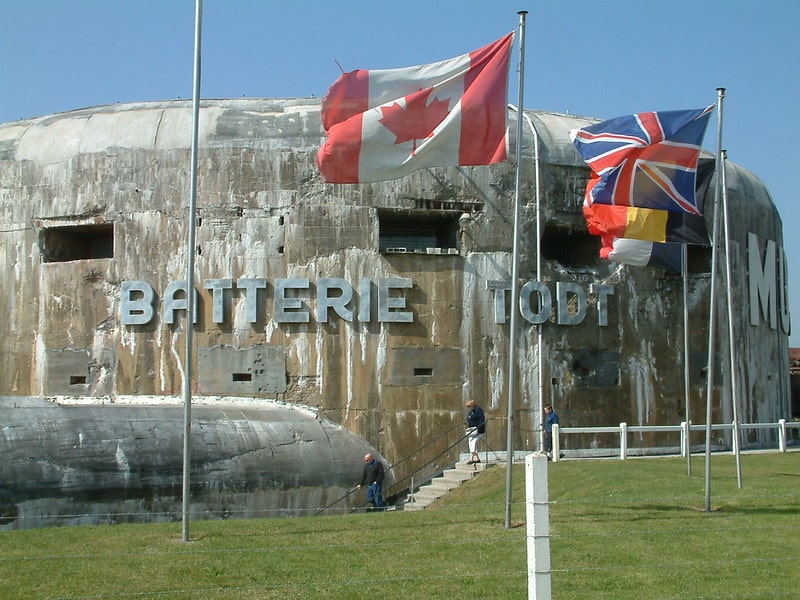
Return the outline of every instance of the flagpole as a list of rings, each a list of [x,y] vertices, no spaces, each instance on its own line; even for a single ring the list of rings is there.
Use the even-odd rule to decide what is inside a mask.
[[[186,333],[184,376],[183,388],[184,410],[183,472],[182,499],[182,538],[184,542],[189,542],[190,469],[191,465],[191,420],[193,337],[195,307],[194,280],[196,235],[197,157],[198,152],[201,57],[202,0],[195,0],[195,11],[194,63],[193,74],[193,111],[191,152],[190,197],[188,216],[188,226],[186,284],[187,310],[185,323]]]
[[[733,424],[733,448],[736,461],[738,489],[742,489],[741,455],[740,448],[740,433],[738,413],[739,398],[736,359],[732,297],[732,269],[730,252],[728,207],[727,198],[726,170],[727,156],[726,151],[722,149],[722,168],[721,172],[725,259],[726,269],[726,284],[730,369],[731,393]]]
[[[507,450],[505,528],[511,529],[511,498],[513,455],[513,402],[516,391],[516,357],[519,305],[518,273],[519,265],[520,202],[521,186],[522,138],[524,75],[525,19],[528,11],[519,11],[519,51],[520,55],[519,68],[517,125],[516,130],[516,175],[515,182],[513,250],[512,255],[510,327],[509,336],[509,346],[507,420]]]
[[[536,181],[535,189],[536,201],[536,281],[542,281],[542,230],[541,189],[539,185],[539,133],[528,115],[521,111],[521,115],[530,128],[533,139],[533,168]],[[536,350],[538,354],[539,367],[536,374],[539,402],[539,415],[544,415],[544,374],[542,370],[542,348],[544,341],[542,334],[542,325],[538,324],[536,328]],[[539,432],[539,441],[537,445],[540,451],[544,452],[544,427]]]
[[[528,120],[529,125],[533,134],[534,144],[535,188],[536,218],[536,277],[537,283],[541,281],[541,269],[542,265],[541,254],[541,213],[540,190],[540,174],[539,139],[538,134],[530,120]],[[537,339],[538,367],[537,374],[539,422],[544,413],[543,347],[543,324],[537,324]],[[542,423],[542,429],[539,436],[539,449],[544,452],[544,426]],[[559,459],[555,455],[554,460]]]
[[[711,512],[711,447],[714,373],[714,360],[716,309],[717,250],[719,231],[719,208],[721,192],[722,150],[722,133],[723,101],[725,93],[725,88],[717,88],[718,95],[717,104],[717,143],[715,169],[716,173],[715,182],[714,207],[713,217],[711,281],[709,316],[709,336],[707,370],[706,438],[705,459],[705,512]]]
[[[689,477],[692,473],[691,456],[691,422],[690,399],[690,375],[689,354],[690,350],[689,339],[688,292],[688,244],[681,244],[683,297],[684,349],[684,385],[685,407],[685,421],[687,425],[685,447],[687,462],[687,473]]]
[[[539,139],[538,133],[530,118],[523,112],[521,113],[531,130],[534,146],[535,203],[536,207],[536,278],[537,282],[541,281],[541,217],[540,172]],[[537,324],[537,346],[538,358],[537,381],[538,404],[539,416],[543,415],[544,399],[544,386],[542,362],[543,358],[543,339],[542,324]],[[540,451],[544,452],[544,432],[542,427],[539,432],[539,439],[537,445]]]

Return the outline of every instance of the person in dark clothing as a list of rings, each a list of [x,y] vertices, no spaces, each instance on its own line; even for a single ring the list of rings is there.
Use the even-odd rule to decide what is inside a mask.
[[[357,485],[358,490],[364,485],[368,485],[367,492],[367,499],[371,507],[379,509],[384,508],[384,502],[382,496],[382,486],[384,478],[384,468],[381,462],[376,459],[372,454],[369,453],[364,456],[364,468],[361,482]]]
[[[544,450],[547,455],[548,460],[552,460],[552,444],[553,440],[552,435],[552,431],[553,425],[557,425],[559,422],[558,416],[554,411],[552,405],[548,404],[544,406],[544,410],[546,417],[544,425]]]
[[[466,402],[466,406],[469,410],[466,421],[467,432],[469,449],[471,454],[471,458],[466,464],[473,464],[481,462],[478,452],[478,442],[485,432],[485,426],[486,420],[484,412],[481,407],[476,404],[474,400],[470,400]]]

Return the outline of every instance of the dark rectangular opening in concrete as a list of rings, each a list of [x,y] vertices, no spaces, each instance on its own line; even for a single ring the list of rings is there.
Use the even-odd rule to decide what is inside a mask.
[[[433,368],[414,368],[414,376],[421,377],[431,377],[433,374]]]
[[[688,244],[686,245],[687,255],[687,271],[690,273],[710,273],[711,269],[711,263],[712,251],[711,247]]]
[[[547,225],[542,236],[541,247],[543,257],[548,260],[552,260],[568,267],[583,267],[595,265],[599,263],[600,238],[589,234],[584,230],[576,230],[557,226]]]
[[[232,381],[237,382],[247,382],[252,381],[252,373],[232,373]]]
[[[64,262],[89,259],[114,258],[114,227],[113,223],[96,224],[54,227],[44,229],[40,232],[39,241],[40,251],[44,262]]]
[[[74,375],[69,377],[69,384],[72,385],[81,385],[86,384],[87,377],[85,375],[81,376],[78,376]]]
[[[458,245],[458,218],[461,213],[444,212],[444,213],[400,211],[396,212],[382,211],[379,215],[379,252],[425,252],[428,248],[457,249]]]

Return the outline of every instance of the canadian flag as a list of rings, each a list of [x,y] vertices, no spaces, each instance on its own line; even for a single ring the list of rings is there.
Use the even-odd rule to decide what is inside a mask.
[[[465,55],[431,64],[394,69],[352,71],[344,74],[332,84],[322,104],[322,123],[328,137],[318,152],[318,166],[325,181],[331,183],[354,183],[380,181],[402,177],[417,169],[437,166],[482,165],[504,161],[507,157],[507,90],[512,32],[491,44]]]

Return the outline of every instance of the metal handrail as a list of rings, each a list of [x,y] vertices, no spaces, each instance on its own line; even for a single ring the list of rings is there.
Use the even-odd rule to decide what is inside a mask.
[[[400,480],[393,482],[391,486],[383,490],[384,497],[397,496],[411,488],[403,488],[401,484],[410,480],[412,485],[415,476],[444,456],[461,443],[468,436],[465,432],[453,443]],[[388,468],[393,469],[418,455],[418,454],[459,428],[465,427],[463,423],[459,423],[430,440],[410,454],[391,464]],[[327,505],[318,509],[315,514],[319,515],[340,503],[354,493],[357,489],[350,489],[343,495]],[[357,511],[368,505],[366,501],[352,508]],[[426,482],[436,476],[432,473],[430,477],[424,478],[420,481]],[[486,418],[485,424],[491,419]],[[487,458],[488,456],[488,444],[487,446]]]
[[[462,443],[464,439],[468,437],[468,433],[464,433],[452,444],[435,456],[402,479],[393,483],[388,490],[400,490],[394,494],[399,496],[399,493],[405,491],[399,484],[410,479],[413,481],[414,476],[446,454],[455,447]],[[465,425],[460,423],[422,446],[415,452],[400,460],[393,464],[392,468],[408,460],[432,444],[456,429]],[[486,425],[489,422],[490,418],[485,417],[482,425]],[[424,483],[435,477],[435,474],[430,477],[422,480]],[[488,459],[488,444],[487,446],[487,461]]]

